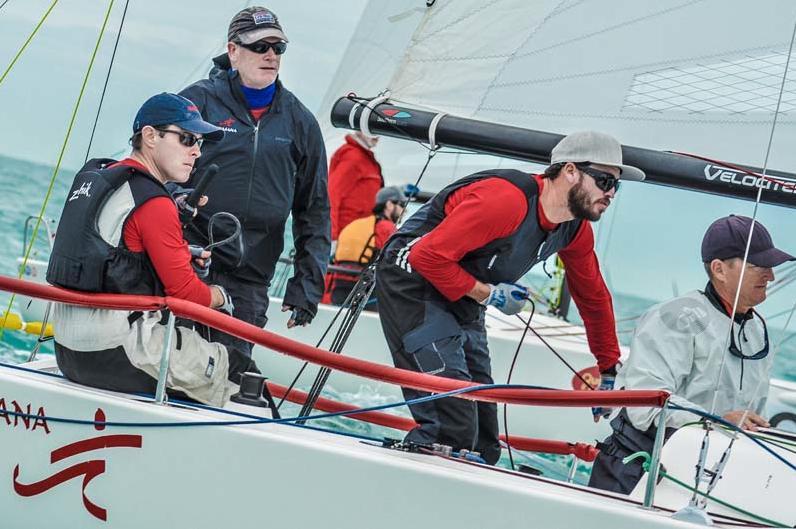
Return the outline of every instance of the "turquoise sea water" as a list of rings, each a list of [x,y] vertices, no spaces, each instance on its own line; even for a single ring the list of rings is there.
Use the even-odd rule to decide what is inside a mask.
[[[0,274],[17,275],[17,258],[23,254],[23,227],[27,216],[38,214],[53,172],[53,168],[0,156],[0,244],[4,251],[0,252]],[[631,336],[634,320],[628,319],[641,313],[659,300],[647,299],[633,295],[614,292],[620,340],[625,344]],[[35,337],[20,332],[5,332],[0,342],[0,362],[19,363],[26,360],[31,349],[35,344]],[[785,379],[796,380],[796,340],[785,339],[774,365],[774,375]],[[349,419],[343,418],[328,421],[323,425],[344,431],[366,435],[396,437],[396,432]],[[55,182],[45,215],[57,220],[74,172],[69,170],[63,170]],[[546,475],[564,477],[566,470],[563,459],[554,457],[538,457],[531,455],[531,465],[543,469]],[[329,396],[361,406],[365,406],[383,403],[384,399],[378,395],[369,396],[336,394],[331,387]],[[533,276],[527,280],[538,290],[544,286],[542,276]],[[5,311],[10,298],[8,294],[0,291],[0,312]],[[776,343],[781,335],[779,329],[771,325],[772,342]],[[52,348],[48,343],[42,350],[44,354],[52,354]],[[46,246],[43,240],[34,249],[43,251]],[[516,461],[523,462],[523,456],[517,456]],[[287,415],[298,410],[288,409]],[[586,474],[581,473],[578,478],[583,479]],[[508,464],[504,455],[503,463]]]

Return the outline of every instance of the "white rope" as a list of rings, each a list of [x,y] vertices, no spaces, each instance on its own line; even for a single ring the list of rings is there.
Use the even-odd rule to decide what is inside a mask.
[[[373,135],[370,131],[368,122],[374,108],[388,100],[390,93],[388,90],[378,96],[370,100],[363,109],[361,115],[360,114],[359,127],[360,131],[367,136],[371,136]]]
[[[429,138],[429,145],[432,151],[436,151],[439,147],[436,141],[436,134],[437,128],[440,122],[447,114],[445,113],[437,113],[432,120],[430,125],[428,134]]]

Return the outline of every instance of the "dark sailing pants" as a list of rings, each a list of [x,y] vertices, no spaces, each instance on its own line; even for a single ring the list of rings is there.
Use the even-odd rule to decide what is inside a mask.
[[[493,384],[483,311],[478,320],[462,324],[446,309],[443,303],[414,298],[409,295],[410,289],[395,290],[396,285],[380,269],[377,279],[380,319],[396,367],[455,379],[487,384]],[[450,397],[409,406],[418,427],[407,433],[406,440],[421,443],[441,443],[457,449],[477,450],[489,464],[497,463],[501,452],[498,436],[497,406],[493,403],[484,403]],[[405,399],[409,400],[430,395],[426,392],[402,388]]]
[[[630,494],[643,475],[642,459],[640,458],[623,465],[622,459],[638,451],[644,451],[651,454],[653,449],[655,436],[657,429],[653,424],[647,431],[642,431],[635,428],[622,410],[620,414],[609,423],[614,431],[604,442],[596,444],[600,451],[593,465],[589,483],[590,487],[626,494]],[[667,428],[663,438],[668,439],[674,432],[675,428]]]
[[[210,274],[206,282],[210,284],[217,284],[223,286],[232,298],[234,305],[234,317],[263,329],[268,319],[266,315],[269,302],[267,285],[242,281],[228,273],[220,273],[211,269]],[[206,339],[223,344],[229,349],[233,348],[246,356],[251,358],[253,344],[215,329],[205,329],[202,333]]]

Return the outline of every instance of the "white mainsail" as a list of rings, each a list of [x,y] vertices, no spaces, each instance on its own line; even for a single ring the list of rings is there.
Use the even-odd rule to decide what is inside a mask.
[[[374,0],[368,4],[320,111],[325,115],[337,98],[351,91],[368,98],[388,89],[394,102],[471,118],[560,133],[593,128],[614,134],[622,143],[656,149],[697,153],[717,159],[758,166],[764,166],[796,17],[796,3],[779,0],[759,2],[695,0],[662,3],[653,1],[499,0],[487,3],[470,0],[439,0],[426,7],[421,2]],[[675,291],[701,287],[705,279],[697,255],[703,230],[715,218],[731,213],[752,215],[752,203],[630,183],[598,227],[603,266],[611,286],[649,298],[664,299]],[[796,79],[786,79],[767,166],[791,172],[796,165],[796,151],[788,147],[796,140]],[[384,137],[377,153],[389,183],[412,182],[426,158],[425,151],[413,143]],[[474,155],[439,155],[431,164],[421,187],[433,190],[470,172],[490,167],[528,164]],[[785,247],[796,246],[796,240],[775,227],[789,221],[790,211],[766,205],[757,215]],[[339,145],[343,134],[327,124],[325,132],[329,152]],[[789,308],[790,304],[770,302],[772,313]]]

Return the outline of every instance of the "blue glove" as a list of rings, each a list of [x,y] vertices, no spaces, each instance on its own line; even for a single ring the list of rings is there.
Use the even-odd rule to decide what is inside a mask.
[[[614,389],[615,379],[615,375],[611,374],[601,373],[601,382],[597,389],[600,391],[610,391]],[[602,418],[608,418],[613,411],[613,408],[597,407],[593,407],[592,411],[594,422],[598,422]]]
[[[497,285],[489,285],[490,289],[490,293],[488,297],[480,303],[486,305],[490,305],[495,307],[505,314],[512,315],[519,313],[524,308],[528,295],[528,290],[524,287],[511,283],[500,283]]]
[[[417,196],[420,191],[419,187],[413,184],[406,184],[403,190],[404,195],[408,198],[412,198],[416,196]]]

